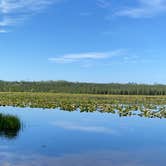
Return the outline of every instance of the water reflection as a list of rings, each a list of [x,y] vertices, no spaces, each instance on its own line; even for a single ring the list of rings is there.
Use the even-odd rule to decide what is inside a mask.
[[[0,113],[0,136],[3,137],[10,139],[16,138],[18,135],[21,128],[21,124],[20,120],[17,116],[11,115],[7,115]]]
[[[165,119],[152,118],[143,118],[139,116],[136,116],[120,118],[115,109],[115,114],[101,113],[99,111],[91,113],[77,111],[71,112],[65,111],[61,111],[58,109],[47,110],[26,108],[0,107],[0,112],[12,115],[17,115],[25,125],[24,130],[19,134],[20,129],[16,132],[19,137],[14,137],[18,139],[0,139],[0,166],[47,166],[51,165],[64,166],[89,166],[93,165],[98,166],[157,166],[155,165],[165,166],[166,160],[165,156],[166,150],[166,131],[165,129],[166,123]]]
[[[59,166],[93,166],[91,165],[100,166],[157,166],[157,165],[161,166],[165,166],[166,159],[164,157],[164,152],[162,155],[160,151],[152,149],[147,149],[143,151],[135,151],[134,153],[131,151],[115,151],[117,150],[111,151],[104,151],[96,152],[94,151],[85,153],[75,154],[67,154],[63,156],[51,156],[36,154],[26,154],[28,155],[9,153],[0,153],[0,156],[2,156],[2,158],[0,161],[0,165],[3,166],[54,166],[52,165]],[[156,158],[152,156],[157,156]]]
[[[77,131],[85,132],[94,133],[109,134],[118,134],[115,130],[108,128],[110,127],[102,126],[97,126],[93,125],[95,126],[85,125],[80,123],[76,123],[63,121],[54,121],[56,122],[52,122],[52,125],[56,126],[54,127],[62,128],[66,130]]]

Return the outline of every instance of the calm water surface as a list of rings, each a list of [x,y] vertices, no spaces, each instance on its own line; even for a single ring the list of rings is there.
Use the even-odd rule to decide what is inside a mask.
[[[24,108],[0,107],[0,112],[16,115],[19,117],[23,124],[23,129],[20,131],[18,136],[12,139],[10,139],[0,136],[0,166],[93,166],[91,165],[100,166],[166,166],[166,119],[152,119],[137,117],[123,117],[121,118],[117,115],[105,113],[87,113],[71,112],[56,110],[48,110]]]

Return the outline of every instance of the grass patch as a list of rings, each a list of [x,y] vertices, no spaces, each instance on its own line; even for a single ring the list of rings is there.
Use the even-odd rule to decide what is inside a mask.
[[[3,136],[7,137],[8,138],[13,138],[17,136],[19,132],[19,131],[21,128],[21,124],[20,119],[16,116],[11,115],[7,115],[0,113],[0,135]]]

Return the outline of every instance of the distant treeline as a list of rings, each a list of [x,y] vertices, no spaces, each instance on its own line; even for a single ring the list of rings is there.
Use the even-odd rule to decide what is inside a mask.
[[[126,84],[112,83],[108,84],[90,83],[69,82],[65,81],[50,81],[30,82],[22,81],[18,82],[14,82],[0,81],[0,92],[42,92],[61,93],[65,93],[86,94],[106,94],[127,95],[166,95],[166,85],[154,84],[155,85],[142,84],[130,83]]]

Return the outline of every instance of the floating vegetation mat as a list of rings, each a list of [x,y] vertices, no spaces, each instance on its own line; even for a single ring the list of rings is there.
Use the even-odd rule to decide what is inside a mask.
[[[66,94],[44,93],[32,93],[28,92],[20,93],[22,92],[17,93],[13,92],[11,93],[0,93],[0,106],[6,106],[23,107],[40,108],[44,108],[53,109],[58,108],[62,110],[70,111],[91,112],[97,111],[103,113],[108,113],[117,114],[122,117],[123,116],[133,116],[133,115],[142,117],[157,118],[166,118],[166,96],[134,96],[128,95],[130,96],[116,95],[94,95],[84,94],[86,95],[80,94]]]

